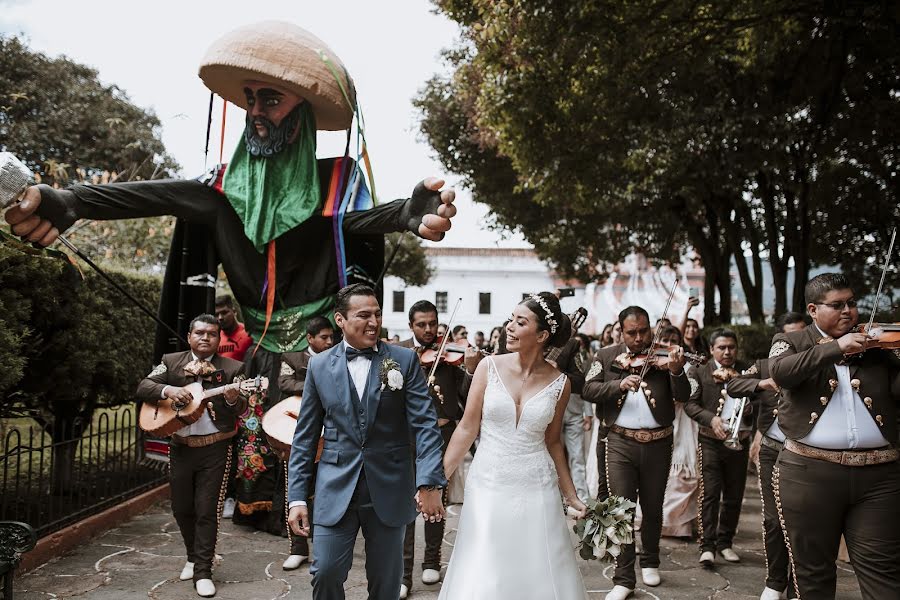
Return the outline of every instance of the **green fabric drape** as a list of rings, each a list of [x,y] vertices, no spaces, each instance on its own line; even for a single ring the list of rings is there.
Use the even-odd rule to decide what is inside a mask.
[[[258,251],[263,254],[266,244],[303,222],[316,212],[321,201],[316,156],[316,127],[312,109],[307,101],[300,105],[300,129],[297,139],[285,147],[283,151],[271,157],[253,157],[248,153],[242,137],[227,168],[223,183],[223,189],[229,201],[243,223],[246,236],[252,241]]]

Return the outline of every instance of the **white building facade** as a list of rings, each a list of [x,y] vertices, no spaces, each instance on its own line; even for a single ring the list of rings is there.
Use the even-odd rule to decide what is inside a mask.
[[[555,291],[558,286],[549,267],[530,249],[426,247],[425,251],[434,271],[431,281],[424,287],[408,287],[398,277],[386,277],[384,284],[383,324],[391,336],[397,334],[404,340],[411,335],[408,324],[408,310],[418,300],[427,300],[438,306],[440,323],[447,323],[457,301],[462,299],[452,325],[465,325],[469,333],[469,340],[473,343],[476,331],[481,331],[488,337],[493,327],[502,325],[525,295],[541,291]],[[574,311],[580,298],[564,298],[563,310]]]

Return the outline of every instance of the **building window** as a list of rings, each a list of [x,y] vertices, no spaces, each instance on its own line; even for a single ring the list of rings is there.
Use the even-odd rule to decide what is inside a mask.
[[[491,314],[491,293],[481,292],[483,293],[479,293],[479,314]]]
[[[393,291],[393,312],[401,313],[405,311],[405,291]]]
[[[439,291],[440,292],[436,292],[435,299],[435,303],[438,313],[446,313],[448,309],[447,306],[448,293]]]

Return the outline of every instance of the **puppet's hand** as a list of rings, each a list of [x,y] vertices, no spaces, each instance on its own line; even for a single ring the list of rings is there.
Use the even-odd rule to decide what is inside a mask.
[[[453,204],[455,197],[455,191],[451,189],[441,191],[444,181],[432,176],[417,184],[404,210],[402,217],[407,229],[416,233],[423,238],[438,242],[444,237],[444,233],[451,228],[451,219],[456,213],[456,208]]]
[[[72,193],[65,190],[56,190],[44,184],[27,188],[22,201],[14,205],[5,213],[5,219],[12,229],[13,233],[26,241],[33,242],[43,246],[48,246],[55,242],[61,232],[66,230],[78,219],[66,202],[67,195]]]

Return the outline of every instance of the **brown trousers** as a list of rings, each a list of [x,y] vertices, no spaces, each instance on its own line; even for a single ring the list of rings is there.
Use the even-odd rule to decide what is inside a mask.
[[[780,454],[773,473],[773,483],[785,533],[788,551],[794,570],[797,596],[803,600],[834,600],[836,596],[836,561],[841,537],[843,533],[864,600],[900,600],[900,462],[866,466],[846,466],[802,456],[783,450]]]
[[[789,569],[789,559],[783,533],[778,516],[774,491],[772,484],[773,470],[778,457],[778,450],[765,446],[761,446],[759,456],[759,465],[758,478],[762,502],[764,543],[767,569],[766,586],[773,590],[783,591],[787,589],[789,598],[796,598],[796,594],[793,588],[789,583],[792,579]]]
[[[433,523],[425,521],[424,525],[425,545],[422,569],[432,569],[440,571],[441,567],[441,548],[445,531],[445,519],[439,522]],[[407,525],[404,536],[403,551],[403,572],[402,583],[412,590],[412,576],[414,564],[415,544],[415,520]],[[443,450],[445,451],[456,426],[454,420],[440,428],[444,443]],[[446,507],[448,499],[447,489],[443,493],[443,502]],[[415,454],[415,443],[412,448]]]
[[[716,440],[699,435],[702,485],[701,503],[701,539],[700,550],[715,552],[731,547],[739,520],[746,483],[750,440],[742,440],[742,449],[737,451],[726,448],[721,440]]]
[[[191,447],[174,443],[170,444],[170,481],[172,510],[185,544],[187,560],[194,563],[194,581],[211,578],[212,566],[217,538],[221,504],[224,498],[226,469],[230,461],[232,440],[228,439],[204,447]]]
[[[645,568],[658,568],[660,563],[659,548],[662,524],[662,510],[672,453],[673,440],[671,436],[646,443],[641,443],[611,431],[606,442],[606,470],[608,474],[607,484],[610,495],[621,496],[636,502],[639,496],[643,519],[640,533],[642,545],[640,556],[640,567]],[[617,559],[613,583],[634,589],[636,585],[635,560],[635,543],[622,547],[622,551]]]

